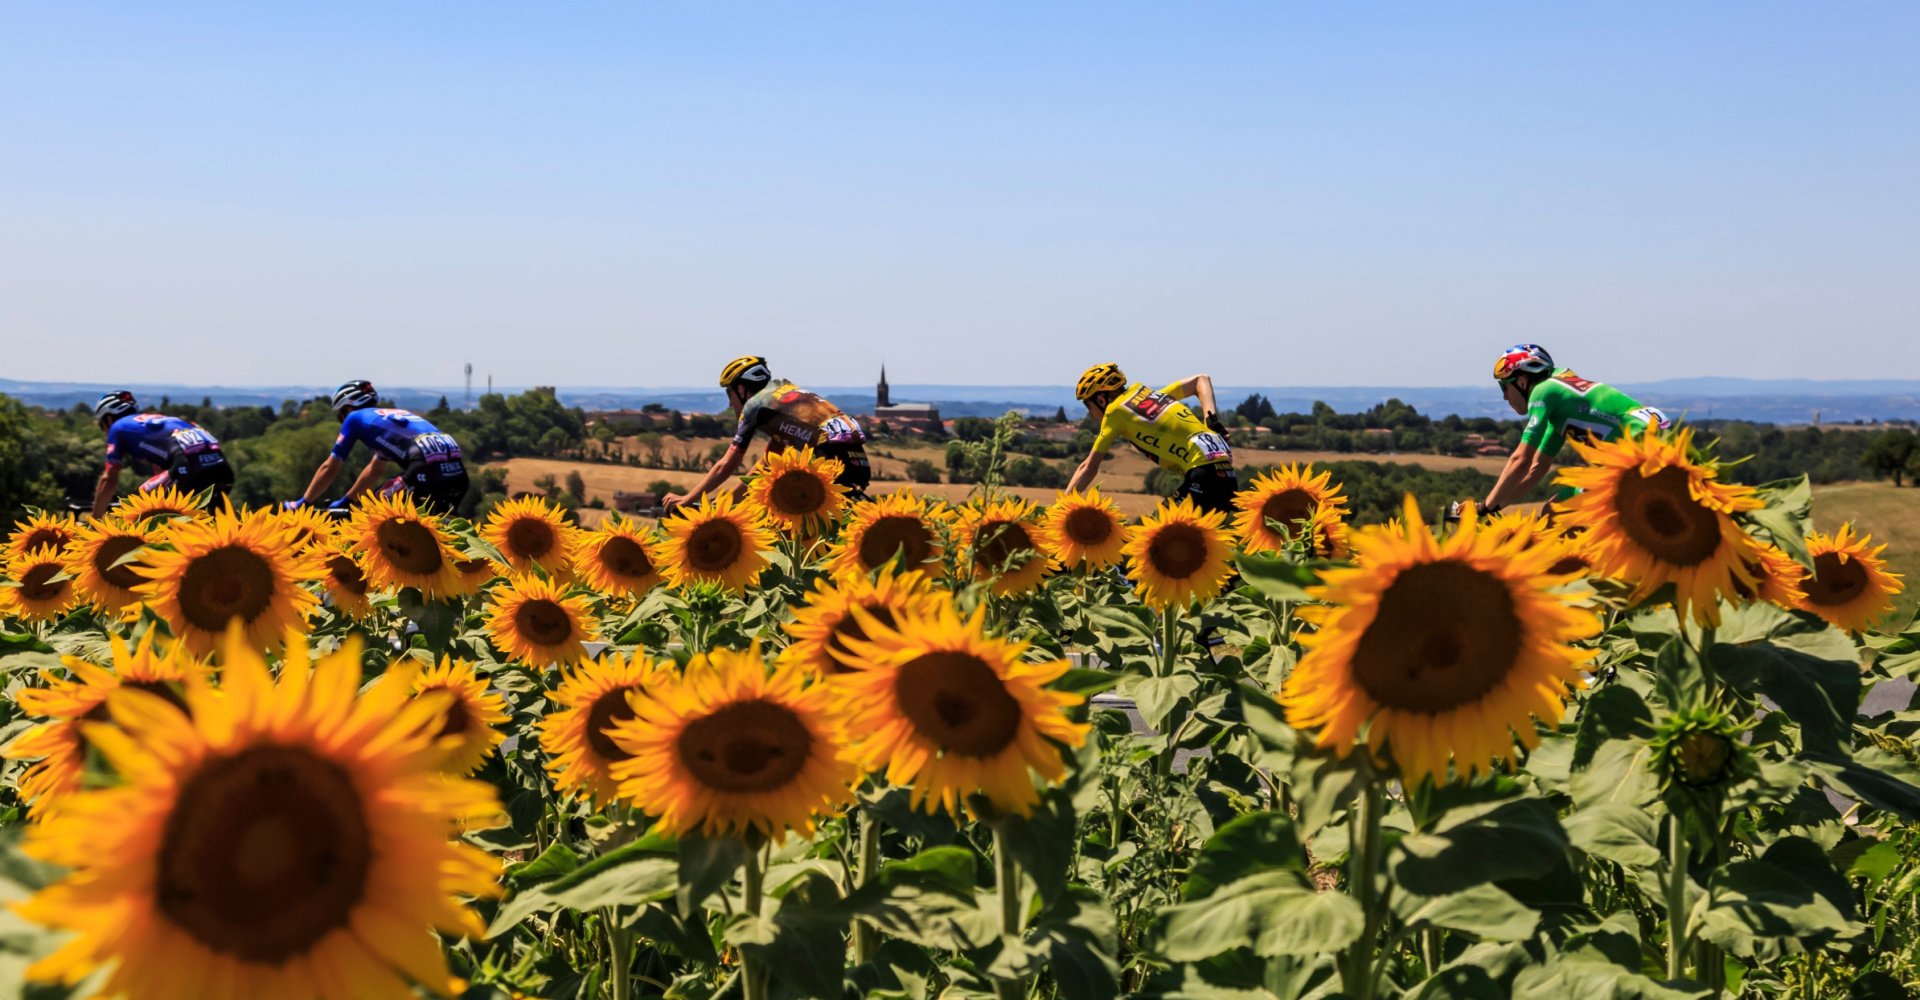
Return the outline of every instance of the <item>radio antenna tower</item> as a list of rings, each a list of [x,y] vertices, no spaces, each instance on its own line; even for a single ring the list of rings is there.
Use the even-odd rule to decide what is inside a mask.
[[[472,405],[472,379],[473,369],[470,362],[465,364],[464,368],[465,372],[465,401],[464,408],[471,409]]]

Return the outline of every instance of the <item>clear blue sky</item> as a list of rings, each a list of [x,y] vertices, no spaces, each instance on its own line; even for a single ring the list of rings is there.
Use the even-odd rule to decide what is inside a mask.
[[[1231,384],[1473,384],[1507,342],[1536,339],[1591,376],[1621,381],[1692,375],[1920,378],[1920,3],[1354,3],[247,4],[9,3],[0,20],[0,376],[38,380],[456,384],[464,361],[505,384],[699,385],[735,352],[766,353],[780,372],[823,385],[867,382],[883,354],[896,382],[1064,383],[1098,359],[1156,378],[1209,368]]]

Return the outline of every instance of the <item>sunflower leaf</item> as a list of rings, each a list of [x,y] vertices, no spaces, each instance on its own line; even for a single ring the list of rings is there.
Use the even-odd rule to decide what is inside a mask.
[[[1431,926],[1469,933],[1484,941],[1516,942],[1530,939],[1539,923],[1540,914],[1495,885],[1482,884],[1460,892],[1437,896],[1423,896],[1411,893],[1399,893],[1391,900],[1395,914],[1408,927]]]
[[[691,916],[705,900],[726,886],[748,859],[750,851],[744,842],[735,837],[707,837],[694,832],[679,838],[677,850],[679,881],[675,896],[681,914]]]
[[[1275,556],[1245,553],[1237,557],[1237,563],[1243,580],[1269,599],[1300,602],[1312,599],[1308,588],[1319,585],[1321,579],[1310,567]]]
[[[1756,942],[1764,940],[1792,940],[1813,948],[1853,929],[1853,891],[1846,878],[1834,868],[1824,851],[1815,843],[1802,837],[1787,837],[1775,842],[1757,859],[1734,862],[1714,871],[1709,878],[1709,897],[1700,931],[1702,938],[1743,957],[1756,955]]]
[[[1162,910],[1159,951],[1163,957],[1177,962],[1198,961],[1244,946],[1263,956],[1316,955],[1346,947],[1361,935],[1366,916],[1354,898],[1338,892],[1316,892],[1297,871],[1272,869],[1231,882],[1204,899],[1178,904]]]
[[[1659,863],[1663,855],[1657,845],[1658,835],[1653,814],[1637,806],[1616,802],[1602,802],[1577,811],[1565,821],[1565,830],[1571,844],[1588,854],[1606,859],[1630,868],[1648,867]]]
[[[1748,693],[1764,695],[1799,726],[1805,751],[1824,756],[1843,756],[1850,744],[1852,721],[1858,711],[1862,687],[1860,669],[1855,663],[1826,659],[1770,643],[1743,646],[1715,645],[1711,653],[1714,665],[1729,684]]]
[[[1263,871],[1282,869],[1305,873],[1307,865],[1306,854],[1290,817],[1283,813],[1267,811],[1243,815],[1223,825],[1203,845],[1180,892],[1181,900],[1191,901],[1212,895],[1222,884]]]
[[[1570,845],[1551,805],[1541,798],[1523,797],[1458,808],[1443,815],[1432,831],[1402,836],[1393,869],[1396,882],[1409,891],[1423,895],[1438,896],[1465,891],[1477,885],[1497,880],[1533,878],[1548,873],[1563,856]]]

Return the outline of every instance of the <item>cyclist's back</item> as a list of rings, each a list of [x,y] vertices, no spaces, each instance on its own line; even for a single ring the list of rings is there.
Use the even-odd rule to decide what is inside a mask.
[[[844,470],[839,484],[863,491],[870,481],[870,468],[864,448],[866,436],[858,421],[825,398],[784,379],[774,379],[743,402],[732,446],[744,449],[756,434],[766,434],[769,451],[782,451],[792,448],[812,448],[816,455],[841,461]]]
[[[1573,434],[1598,440],[1609,440],[1623,433],[1640,434],[1649,426],[1664,428],[1670,423],[1662,411],[1644,405],[1624,392],[1608,384],[1582,378],[1563,366],[1533,386],[1528,396],[1527,417],[1521,440],[1551,459],[1560,452],[1568,435]]]
[[[379,490],[383,495],[404,489],[425,507],[444,512],[453,510],[464,498],[470,483],[460,446],[452,436],[437,429],[432,422],[404,408],[368,406],[346,413],[331,454],[345,463],[356,443],[365,443],[378,457],[398,464],[402,471]]]
[[[217,495],[224,495],[235,479],[217,437],[191,421],[166,414],[133,412],[134,402],[130,393],[111,393],[95,406],[106,436],[105,463],[107,478],[116,477],[119,468],[128,464],[149,477],[139,487],[146,491],[169,485],[191,494],[211,489]]]
[[[1067,483],[1070,491],[1091,486],[1105,452],[1122,439],[1155,461],[1161,468],[1183,475],[1176,495],[1188,498],[1204,511],[1225,513],[1231,511],[1238,485],[1229,444],[1217,422],[1211,377],[1202,373],[1156,390],[1141,382],[1129,382],[1116,364],[1104,363],[1088,369],[1077,382],[1075,395],[1101,423],[1088,455]],[[1202,413],[1197,413],[1183,401],[1190,395],[1201,401]]]

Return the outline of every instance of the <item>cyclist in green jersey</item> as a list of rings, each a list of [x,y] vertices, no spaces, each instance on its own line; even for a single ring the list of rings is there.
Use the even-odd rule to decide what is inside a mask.
[[[1581,378],[1568,368],[1556,367],[1549,353],[1537,344],[1519,344],[1497,359],[1493,374],[1511,408],[1528,418],[1519,443],[1483,504],[1482,513],[1493,513],[1525,496],[1545,479],[1569,434],[1605,441],[1624,433],[1640,435],[1648,426],[1666,429],[1672,422],[1658,409],[1644,405],[1611,385]]]

